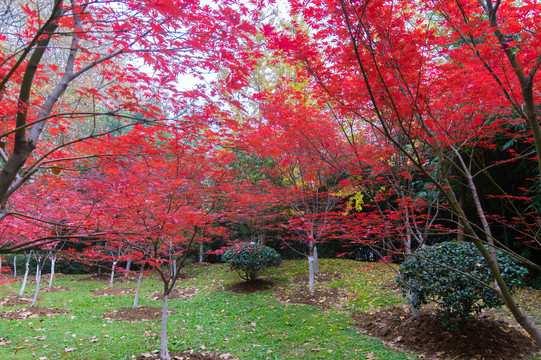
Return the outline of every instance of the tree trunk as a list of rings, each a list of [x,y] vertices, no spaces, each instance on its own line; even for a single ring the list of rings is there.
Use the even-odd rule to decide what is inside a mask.
[[[41,278],[41,273],[42,269],[41,262],[41,258],[40,260],[38,256],[37,258],[36,273],[36,286],[33,298],[33,300],[30,307],[32,308],[36,306],[35,305],[39,291],[40,282]]]
[[[315,289],[314,278],[314,258],[311,256],[308,257],[309,265],[309,289],[310,293],[314,293]]]
[[[52,287],[53,279],[55,272],[55,266],[56,258],[51,258],[50,261],[51,261],[51,265],[50,278],[48,286],[50,288]]]
[[[164,294],[163,299],[162,315],[161,324],[161,341],[160,358],[163,360],[170,360],[171,358],[168,351],[167,342],[167,326],[168,304],[168,294]]]
[[[128,278],[131,266],[132,260],[130,257],[127,262],[125,276],[125,278]]]
[[[199,246],[199,255],[198,262],[201,263],[203,262],[204,252],[204,246],[202,242],[201,242]]]
[[[118,261],[114,261],[112,267],[110,281],[109,288],[112,288],[113,286],[115,270],[117,262]]]
[[[18,255],[14,254],[13,259],[13,277],[16,278],[17,276],[17,263],[16,265],[17,256]]]
[[[408,291],[409,300],[411,304],[412,313],[414,318],[418,318],[420,314],[420,311],[418,302],[418,298],[416,294],[414,292]]]
[[[143,276],[143,269],[141,269],[140,273],[139,273],[137,285],[136,292],[135,294],[133,308],[134,310],[138,308],[138,300],[140,289],[141,284]]]
[[[30,258],[29,254],[25,253],[25,271],[24,275],[23,280],[19,294],[19,296],[23,296],[23,295],[27,281],[28,276],[29,272],[29,264]]]
[[[313,245],[313,251],[312,255],[314,259],[314,273],[315,275],[319,275],[319,269],[318,256],[317,247],[315,243]]]

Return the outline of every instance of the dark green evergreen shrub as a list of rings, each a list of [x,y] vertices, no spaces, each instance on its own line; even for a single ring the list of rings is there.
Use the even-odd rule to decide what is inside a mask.
[[[493,284],[493,280],[487,263],[474,245],[466,242],[443,242],[419,251],[419,257],[412,256],[403,262],[397,281],[405,296],[412,294],[417,303],[412,305],[417,308],[434,300],[439,306],[438,314],[442,317],[444,323],[449,326],[451,319],[467,319],[474,313],[484,308],[500,307],[503,303],[494,290],[489,288],[465,275],[436,264],[442,264],[470,275],[487,284]],[[498,251],[498,259],[501,273],[508,286],[512,290],[524,284],[524,280],[527,274],[527,269],[511,256]]]
[[[267,246],[263,246],[254,244],[242,244],[229,249],[222,255],[222,260],[230,264],[232,269],[236,270],[241,278],[247,281],[253,281],[259,277],[263,271],[270,267],[280,265],[281,261],[280,255],[273,249]]]

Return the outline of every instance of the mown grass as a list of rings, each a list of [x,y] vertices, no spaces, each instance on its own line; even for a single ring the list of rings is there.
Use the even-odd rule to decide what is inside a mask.
[[[168,318],[169,347],[172,352],[189,350],[227,353],[242,359],[416,359],[415,355],[399,351],[363,334],[354,325],[351,312],[361,310],[369,311],[378,307],[404,302],[399,291],[393,287],[394,271],[385,264],[373,264],[342,260],[321,260],[320,271],[346,274],[326,285],[343,289],[348,297],[342,305],[325,310],[306,305],[283,304],[272,296],[273,289],[250,294],[236,294],[224,291],[223,286],[239,281],[236,273],[231,271],[224,265],[214,265],[202,268],[188,268],[184,270],[193,276],[178,285],[199,288],[200,293],[190,299],[170,299],[170,309],[178,312]],[[102,318],[104,311],[132,307],[133,295],[98,297],[92,295],[93,290],[107,287],[109,283],[97,281],[74,281],[87,275],[57,277],[53,285],[71,287],[73,291],[41,294],[40,307],[71,309],[70,313],[49,317],[12,321],[0,319],[0,359],[26,359],[35,358],[58,359],[130,359],[159,348],[160,321],[156,320],[134,323],[112,321]],[[303,261],[285,261],[281,267],[269,271],[265,277],[283,286],[289,286],[287,278],[307,272],[307,264]],[[139,305],[161,307],[161,301],[150,300],[149,296],[155,291],[163,289],[161,283],[154,276],[143,280]],[[136,281],[114,285],[136,287]],[[6,296],[10,289],[5,285],[0,296]],[[33,287],[29,286],[26,292],[31,295]],[[18,306],[1,309],[10,311]],[[12,290],[18,289],[16,283]]]

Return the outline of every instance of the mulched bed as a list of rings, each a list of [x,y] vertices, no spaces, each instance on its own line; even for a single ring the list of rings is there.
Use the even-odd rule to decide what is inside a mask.
[[[199,293],[199,289],[194,287],[176,287],[169,295],[169,299],[173,299],[188,298],[192,297],[198,294]],[[163,298],[163,291],[156,291],[155,290],[149,298],[149,299],[154,300],[162,300]]]
[[[136,290],[132,288],[120,287],[112,287],[114,288],[96,289],[91,293],[95,296],[114,296],[130,294],[135,294]]]
[[[203,352],[204,353],[197,353],[184,352],[180,353],[170,353],[171,359],[174,360],[240,360],[228,353],[224,354],[215,354]],[[143,354],[135,359],[139,360],[160,360],[159,351],[153,351],[155,352]]]
[[[425,311],[417,318],[412,317],[409,310],[402,307],[395,306],[383,308],[374,313],[360,313],[354,314],[354,319],[357,325],[362,328],[361,332],[385,340],[386,344],[405,348],[411,351],[419,352],[433,359],[444,359],[448,358],[498,360],[508,360],[519,359],[532,354],[539,350],[529,337],[508,323],[485,315],[474,319],[455,331],[450,332],[441,324],[441,320],[433,313]]]
[[[32,308],[26,308],[8,311],[0,312],[0,317],[4,319],[11,320],[17,320],[30,319],[42,317],[49,317],[54,315],[70,313],[72,310],[64,309],[58,309],[38,307]]]
[[[143,306],[136,309],[130,308],[126,308],[115,310],[105,312],[102,317],[108,319],[118,321],[132,322],[136,322],[147,321],[156,319],[161,318],[162,314],[162,308]],[[169,310],[167,315],[172,315],[178,312]]]
[[[311,305],[321,309],[328,309],[332,307],[337,306],[345,302],[347,298],[343,292],[338,288],[316,287],[314,293],[309,292],[308,288],[302,289],[298,289],[293,291],[289,290],[286,292],[284,288],[280,288],[272,295],[279,301],[286,304]]]
[[[25,305],[29,305],[32,303],[33,299],[33,294],[32,296],[28,295],[25,295],[21,297],[17,295],[12,295],[0,298],[0,306],[6,306]],[[41,300],[38,295],[37,301]]]
[[[227,285],[223,287],[226,291],[244,294],[248,294],[273,288],[275,284],[273,281],[262,279],[257,279],[251,282],[244,281],[235,283],[231,285]]]

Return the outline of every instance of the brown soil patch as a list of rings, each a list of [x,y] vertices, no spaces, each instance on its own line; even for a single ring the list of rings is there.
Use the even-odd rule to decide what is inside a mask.
[[[0,299],[0,306],[6,306],[25,305],[29,305],[31,304],[33,300],[33,296],[24,296],[20,297],[17,295],[12,295],[1,298]],[[40,299],[38,295],[37,301],[41,300]]]
[[[178,287],[173,290],[169,295],[169,299],[173,299],[188,298],[192,297],[198,294],[199,293],[199,289],[194,287]],[[152,293],[152,294],[149,298],[152,300],[162,300],[163,298],[163,291],[156,291]]]
[[[285,291],[285,288],[280,288],[275,292],[274,297],[280,302],[288,304],[307,305],[311,305],[321,309],[327,309],[341,304],[347,301],[347,297],[339,288],[316,287],[314,293],[310,293],[308,289],[298,289],[291,291],[292,290]]]
[[[71,288],[59,286],[53,286],[51,287],[46,287],[40,288],[39,292],[42,293],[48,293],[66,291],[72,291],[73,289]]]
[[[425,311],[417,318],[413,318],[408,310],[402,307],[395,306],[381,309],[374,313],[361,313],[353,315],[357,325],[362,328],[361,332],[385,340],[388,345],[403,347],[409,350],[422,353],[434,360],[450,358],[468,359],[503,360],[521,359],[539,350],[530,338],[506,322],[486,316],[473,319],[454,332],[450,332],[442,325],[440,320],[435,314]]]
[[[108,319],[117,321],[132,322],[137,322],[153,320],[161,317],[162,313],[162,309],[155,307],[142,306],[135,309],[131,308],[127,308],[109,311],[104,313],[102,317]],[[169,310],[167,315],[172,315],[178,312]]]
[[[336,272],[321,272],[317,275],[315,275],[314,279],[316,284],[325,282],[329,282],[338,280],[344,277],[344,275]],[[289,281],[293,284],[298,285],[307,285],[309,282],[309,274],[306,274],[297,274],[291,277]]]
[[[181,352],[183,353],[170,353],[171,359],[174,360],[238,360],[240,359],[228,353],[224,354],[214,354],[205,352],[199,353]],[[136,359],[138,360],[160,360],[159,351],[153,351],[155,352],[143,354]]]
[[[120,287],[112,287],[114,288],[97,289],[92,292],[94,296],[116,296],[130,294],[135,294],[136,290],[132,288]]]
[[[260,291],[271,289],[275,285],[273,281],[261,279],[257,279],[251,282],[244,281],[240,282],[230,285],[224,286],[224,289],[231,292],[244,294],[248,294]]]
[[[4,319],[11,320],[19,320],[36,318],[43,317],[49,317],[54,315],[63,314],[71,312],[71,310],[65,309],[58,309],[38,307],[32,308],[26,308],[8,311],[0,312],[0,317]]]

